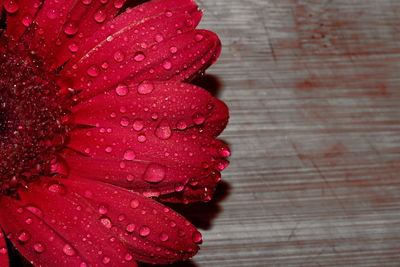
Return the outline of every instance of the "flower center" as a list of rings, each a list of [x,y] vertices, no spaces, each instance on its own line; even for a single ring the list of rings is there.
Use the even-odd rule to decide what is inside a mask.
[[[51,167],[55,160],[55,154],[63,144],[68,129],[61,122],[64,112],[57,94],[58,88],[56,84],[56,72],[49,70],[41,59],[36,56],[24,47],[8,48],[0,42],[0,194],[14,195],[17,188],[42,176],[51,175]]]

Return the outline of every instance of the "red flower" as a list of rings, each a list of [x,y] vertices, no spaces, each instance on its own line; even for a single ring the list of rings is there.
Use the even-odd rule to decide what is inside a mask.
[[[204,30],[195,30],[202,14],[192,0],[153,0],[117,15],[125,4],[125,0],[0,0],[0,5],[6,10],[6,27],[0,38],[0,224],[3,230],[0,240],[0,266],[8,266],[5,237],[35,266],[96,266],[106,264],[113,266],[135,266],[135,261],[163,264],[187,259],[197,252],[202,237],[195,227],[178,214],[154,200],[185,203],[209,200],[220,178],[220,171],[227,166],[226,158],[230,154],[226,144],[214,138],[225,128],[228,118],[227,107],[203,89],[185,82],[200,74],[215,61],[220,51],[220,42],[214,33]]]

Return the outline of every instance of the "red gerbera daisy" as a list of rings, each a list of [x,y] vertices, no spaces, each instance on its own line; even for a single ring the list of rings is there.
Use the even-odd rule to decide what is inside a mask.
[[[195,29],[202,15],[193,0],[153,0],[118,14],[125,4],[125,0],[0,0],[5,27],[0,38],[0,224],[3,231],[0,240],[0,266],[8,266],[8,260],[5,239],[9,239],[22,255],[35,265],[50,266],[135,266],[135,261],[154,263],[168,263],[189,258],[197,252],[201,236],[195,227],[178,214],[154,200],[186,203],[210,199],[220,177],[220,171],[226,167],[229,151],[226,145],[215,138],[225,128],[228,118],[228,110],[224,103],[214,98],[205,90],[186,82],[202,72],[215,61],[220,51],[220,43],[215,33]]]

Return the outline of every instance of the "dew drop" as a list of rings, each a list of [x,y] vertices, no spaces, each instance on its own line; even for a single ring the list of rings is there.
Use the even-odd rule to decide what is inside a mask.
[[[141,83],[140,83],[137,89],[138,93],[143,95],[151,93],[154,89],[154,83],[150,81],[145,81]]]
[[[136,225],[132,223],[130,224],[128,224],[125,229],[128,233],[133,233],[136,227]]]
[[[106,154],[107,153],[111,153],[113,149],[112,148],[111,146],[107,146],[105,149]]]
[[[65,195],[67,191],[64,185],[63,185],[58,182],[52,182],[54,183],[49,183],[49,186],[48,184],[47,188],[50,192],[55,193],[62,195]]]
[[[168,240],[169,238],[169,237],[166,233],[162,232],[159,236],[159,239],[164,242]]]
[[[134,60],[138,62],[140,62],[144,60],[145,58],[145,56],[143,52],[139,51],[137,51],[134,55]]]
[[[112,227],[112,223],[110,218],[105,216],[101,217],[100,220],[101,224],[107,228],[107,229],[111,229]]]
[[[155,131],[155,135],[160,139],[165,140],[170,138],[172,134],[171,128],[170,127],[167,121],[162,121],[157,127]]]
[[[118,9],[122,8],[125,1],[123,0],[114,0],[114,6],[117,10]]]
[[[173,46],[171,47],[170,48],[170,52],[173,54],[177,53],[178,49],[177,47]]]
[[[122,117],[120,123],[121,126],[126,127],[129,125],[129,119],[125,117]]]
[[[99,213],[104,215],[105,214],[108,212],[108,208],[104,205],[100,205],[98,211]]]
[[[137,139],[139,143],[144,143],[147,139],[147,138],[145,134],[139,134],[137,138]]]
[[[177,129],[181,130],[185,130],[187,127],[187,125],[185,121],[178,121],[176,126],[177,128]]]
[[[71,51],[69,52],[76,53],[78,50],[78,45],[74,42],[70,44],[69,43],[68,49]]]
[[[96,65],[91,65],[87,70],[87,74],[91,77],[95,78],[96,77],[99,75],[100,71],[99,67]]]
[[[75,35],[78,31],[78,24],[76,22],[72,21],[65,23],[63,27],[63,30],[66,35],[71,36]]]
[[[135,155],[134,151],[130,150],[126,150],[124,153],[123,158],[126,160],[131,161],[135,159]]]
[[[157,34],[155,37],[156,42],[160,43],[161,42],[165,39],[164,38],[161,34]]]
[[[162,181],[163,180],[164,180],[166,174],[166,170],[165,167],[159,164],[154,163],[150,163],[152,164],[149,164],[144,174],[143,175],[143,179],[148,182],[157,183]]]
[[[32,22],[32,18],[29,14],[25,16],[22,18],[22,24],[26,27],[30,26]]]
[[[4,5],[5,10],[10,13],[15,13],[19,10],[19,6],[17,2],[18,1],[12,0],[6,0],[3,5]]]
[[[196,125],[200,125],[204,123],[205,122],[205,118],[204,115],[203,115],[199,113],[196,114],[192,117],[193,121]]]
[[[130,207],[134,209],[138,208],[140,203],[139,202],[137,199],[133,199],[130,203]]]
[[[168,10],[168,11],[165,12],[165,16],[168,17],[172,17],[173,13],[172,12]]]
[[[81,2],[85,5],[90,5],[91,4],[93,0],[81,0]]]
[[[162,64],[163,68],[166,70],[170,70],[172,67],[172,63],[169,61],[164,61]]]
[[[198,42],[202,41],[204,39],[204,35],[202,34],[196,34],[195,36],[195,40]]]
[[[193,242],[197,243],[201,243],[202,239],[202,236],[200,232],[196,231],[192,234],[192,238]]]
[[[124,84],[119,84],[116,88],[115,90],[117,95],[122,96],[124,96],[128,94],[129,90],[128,86]]]
[[[130,261],[134,258],[133,257],[131,254],[127,253],[124,258],[125,258],[126,261]]]
[[[31,234],[28,232],[24,230],[22,230],[22,231],[18,233],[17,237],[19,242],[24,243],[28,242],[31,238]]]
[[[139,235],[143,237],[145,237],[149,235],[151,231],[149,227],[146,226],[142,226],[139,230]]]
[[[102,23],[106,20],[107,16],[106,12],[101,8],[99,8],[95,13],[93,19],[94,17],[94,20],[98,23]]]
[[[65,244],[67,245],[64,245],[63,250],[64,254],[68,256],[74,256],[76,252],[75,251],[73,247],[72,248],[69,244]]]
[[[221,157],[228,157],[232,154],[231,153],[226,147],[220,146],[218,148],[218,153],[219,153]]]
[[[102,262],[105,264],[107,264],[111,262],[111,259],[109,257],[105,256],[105,258],[104,256]]]
[[[32,213],[33,214],[40,218],[44,217],[43,216],[43,213],[41,209],[33,205],[29,205],[25,206],[25,208],[26,209]]]
[[[123,52],[122,51],[118,51],[114,53],[114,60],[117,62],[122,62],[125,58],[125,56]]]
[[[135,121],[134,119],[133,125],[133,129],[136,131],[141,131],[144,127],[144,121],[140,119],[136,119]]]
[[[39,242],[37,244],[36,242],[33,246],[34,249],[36,253],[40,253],[39,254],[44,252],[46,249],[45,245]]]
[[[4,255],[7,254],[8,254],[8,249],[5,247],[0,247],[0,254]]]

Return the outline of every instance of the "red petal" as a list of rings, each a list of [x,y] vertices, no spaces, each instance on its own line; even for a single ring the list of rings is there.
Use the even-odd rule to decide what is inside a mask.
[[[61,259],[79,258],[85,260],[89,264],[100,263],[104,260],[108,260],[116,266],[125,266],[127,260],[135,259],[141,261],[153,263],[168,263],[174,261],[186,259],[196,253],[198,249],[197,242],[198,233],[194,227],[179,215],[151,199],[144,198],[137,194],[112,186],[85,180],[74,178],[74,180],[59,180],[47,178],[40,186],[33,185],[27,190],[20,192],[23,204],[39,208],[40,212],[39,216],[35,217],[43,221],[43,225],[35,221],[28,225],[18,224],[11,226],[11,221],[7,222],[8,231],[19,233],[22,229],[26,229],[34,240],[42,240],[48,249],[62,252],[66,242],[56,245],[53,250],[52,243],[47,241],[50,236],[45,234],[42,228],[52,228],[56,234],[63,237],[73,248],[73,257],[60,254]],[[20,216],[16,207],[9,207],[5,210],[15,212],[11,218],[19,218],[17,222],[24,222],[28,218]],[[24,247],[29,256],[29,248],[34,244],[30,242],[20,246],[17,235],[13,240],[20,247]],[[43,238],[36,239],[36,233]]]
[[[7,10],[11,11],[16,10],[15,12],[7,12],[7,23],[6,34],[15,40],[18,40],[19,38],[32,23],[34,19],[37,12],[42,4],[42,1],[38,0],[15,0],[11,1],[4,1],[10,5],[11,9],[7,9],[7,5],[5,6]],[[15,9],[15,3],[19,7]],[[14,4],[10,3],[13,2]]]
[[[5,267],[9,266],[9,262],[7,246],[5,239],[5,237],[3,233],[3,231],[0,227],[0,266],[4,266]],[[1,9],[1,5],[0,7]]]
[[[114,21],[109,23],[116,28],[107,35],[98,37],[93,35],[93,43],[87,46],[93,48],[77,62],[70,62],[63,71],[67,76],[75,81],[74,90],[83,90],[79,97],[83,98],[110,89],[119,82],[124,81],[134,83],[147,79],[160,79],[165,80],[171,77],[178,80],[188,79],[211,64],[219,53],[220,45],[218,38],[215,34],[207,31],[192,31],[201,15],[192,3],[187,10],[182,8],[157,14],[157,16],[143,19],[142,21],[125,25],[126,21],[118,28],[114,26]],[[131,13],[135,12],[139,8],[135,8]],[[188,25],[188,17],[192,20]],[[138,16],[132,16],[135,20]]]
[[[172,82],[167,83],[155,82],[145,82],[137,86],[123,89],[130,92],[123,96],[115,92],[99,95],[78,105],[74,109],[75,123],[90,125],[97,128],[76,130],[71,135],[71,141],[68,146],[90,157],[85,157],[72,153],[64,154],[65,158],[73,174],[82,177],[101,180],[150,195],[168,194],[176,190],[181,191],[188,180],[208,176],[215,167],[216,160],[226,156],[227,149],[226,145],[210,136],[202,125],[213,124],[208,120],[215,117],[213,113],[225,112],[223,116],[227,117],[227,109],[219,110],[211,105],[215,99],[203,89],[192,85]],[[153,179],[149,179],[149,168],[162,173],[164,177],[159,175]],[[127,160],[123,158],[128,150],[133,157]]]
[[[93,1],[89,4],[83,4],[81,0],[70,12],[68,22],[74,22],[80,25],[77,34],[71,35],[61,34],[59,37],[60,46],[56,47],[57,62],[59,66],[66,62],[68,59],[73,58],[78,51],[83,49],[82,44],[94,34],[98,30],[102,31],[101,27],[102,27],[112,20],[117,13],[123,6],[126,0],[116,0],[112,1],[108,1],[104,4],[99,1]]]
[[[3,197],[1,201],[0,210],[0,218],[1,224],[10,239],[14,245],[20,252],[23,256],[36,265],[53,266],[79,266],[84,261],[76,248],[52,228],[50,222],[44,220],[41,210],[34,206],[7,197]]]

